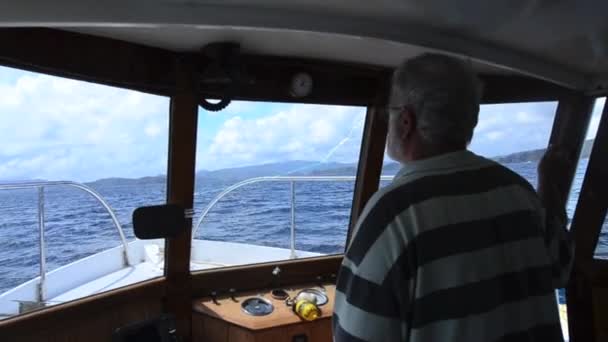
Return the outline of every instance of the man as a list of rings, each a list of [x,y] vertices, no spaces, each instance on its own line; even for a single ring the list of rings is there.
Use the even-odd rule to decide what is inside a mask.
[[[353,341],[456,341],[460,342],[493,341],[563,341],[554,289],[565,286],[571,263],[572,250],[567,237],[565,209],[566,189],[557,186],[560,158],[556,152],[548,152],[539,168],[539,194],[525,180],[505,167],[467,151],[478,118],[480,95],[478,80],[469,65],[455,58],[434,54],[426,54],[407,61],[395,71],[389,110],[388,155],[404,165],[391,184],[380,190],[370,199],[359,220],[341,268],[337,284],[334,320],[334,337],[336,342]]]

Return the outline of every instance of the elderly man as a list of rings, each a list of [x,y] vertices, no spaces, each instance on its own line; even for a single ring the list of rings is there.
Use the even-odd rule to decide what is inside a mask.
[[[334,338],[336,342],[353,341],[456,341],[460,342],[495,341],[563,341],[554,289],[564,286],[568,277],[572,252],[567,236],[564,198],[566,189],[556,187],[560,158],[554,151],[546,154],[539,168],[539,192],[517,174],[498,164],[466,150],[478,120],[480,89],[477,78],[468,64],[454,58],[435,54],[426,54],[407,61],[395,71],[389,111],[388,155],[404,165],[391,184],[380,190],[370,199],[359,220],[341,268],[337,284],[334,320]]]

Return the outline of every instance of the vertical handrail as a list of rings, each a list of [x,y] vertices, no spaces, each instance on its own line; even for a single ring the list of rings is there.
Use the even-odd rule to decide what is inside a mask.
[[[45,199],[44,186],[38,186],[38,215],[39,237],[39,261],[40,273],[39,282],[37,290],[38,294],[38,301],[43,303],[46,299],[46,253],[45,230]]]
[[[111,207],[99,193],[86,185],[70,181],[45,181],[43,182],[30,182],[18,183],[0,184],[0,190],[31,189],[38,189],[39,203],[38,202],[39,210],[38,216],[39,222],[39,227],[42,231],[39,236],[40,248],[40,261],[41,283],[44,285],[46,277],[46,250],[44,232],[44,188],[56,186],[66,186],[79,189],[91,195],[98,203],[102,205],[109,215],[118,233],[122,245],[123,263],[124,266],[130,266],[129,260],[128,245],[124,232],[116,215]],[[46,290],[43,286],[38,296],[46,297]]]
[[[192,239],[196,238],[198,230],[213,207],[226,195],[244,186],[260,182],[291,182],[291,244],[291,257],[297,257],[295,253],[295,241],[296,237],[295,230],[296,226],[295,219],[295,182],[325,182],[356,181],[356,176],[268,176],[266,177],[258,177],[246,179],[236,183],[228,187],[215,196],[204,209],[192,231]],[[385,181],[392,180],[394,176],[381,176],[380,180]]]
[[[296,235],[295,231],[296,227],[295,214],[295,181],[291,181],[290,183],[291,195],[291,230],[290,235],[291,233],[290,250],[291,248],[290,257],[291,259],[295,259],[297,257],[295,251],[295,245]]]

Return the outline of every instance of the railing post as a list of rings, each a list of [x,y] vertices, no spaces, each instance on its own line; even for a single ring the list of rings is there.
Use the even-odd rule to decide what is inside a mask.
[[[295,215],[295,182],[291,180],[290,184],[291,192],[291,233],[290,250],[291,248],[290,258],[295,259],[297,256],[295,252],[295,243],[296,235],[295,230],[296,226]]]
[[[40,186],[38,189],[38,215],[39,237],[39,246],[40,252],[39,254],[40,278],[37,290],[38,290],[38,302],[43,303],[46,299],[46,254],[45,231],[45,208],[44,210],[45,200],[44,187]]]
[[[39,226],[40,262],[41,283],[45,286],[46,266],[46,256],[45,235],[44,237],[45,227],[44,196],[45,187],[62,186],[74,187],[87,193],[97,200],[107,211],[119,234],[120,239],[123,246],[123,263],[125,267],[130,265],[128,254],[128,243],[121,225],[116,215],[110,206],[97,191],[85,185],[69,181],[53,181],[49,182],[28,182],[22,183],[0,184],[0,190],[31,189],[38,189],[38,204],[39,208],[38,213]],[[46,298],[46,287],[43,285],[42,297]]]

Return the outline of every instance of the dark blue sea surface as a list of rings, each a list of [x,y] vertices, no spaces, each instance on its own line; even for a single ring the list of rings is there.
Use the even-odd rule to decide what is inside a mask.
[[[249,243],[261,245],[289,248],[291,218],[289,182],[279,183],[248,184],[223,198],[209,214],[195,238],[203,239]],[[119,236],[106,211],[90,195],[77,190],[62,186],[54,188],[48,187],[45,192],[47,263],[49,271],[100,251],[119,245]],[[296,184],[296,199],[297,249],[323,253],[343,253],[350,212],[354,182],[307,182]],[[37,276],[39,271],[38,194],[36,189],[0,191],[0,293]],[[115,211],[129,241],[133,239],[131,220],[132,211],[140,206],[164,203],[166,195],[166,184],[157,178],[138,181],[105,181],[92,183],[91,186],[101,194]],[[200,178],[196,187],[195,208],[198,215],[214,196],[234,182],[208,180]],[[570,217],[573,213],[586,167],[586,160],[582,160],[578,169],[568,209]],[[507,165],[535,185],[536,179],[536,163],[522,163]],[[608,224],[605,224],[595,256],[608,258]]]

